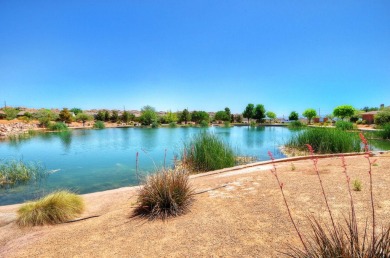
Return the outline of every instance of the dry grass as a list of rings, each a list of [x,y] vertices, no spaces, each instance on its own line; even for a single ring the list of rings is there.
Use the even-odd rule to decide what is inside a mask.
[[[17,224],[21,226],[33,226],[51,224],[55,224],[62,223],[74,218],[83,212],[84,208],[84,204],[83,199],[79,196],[75,194],[65,191],[59,191],[48,195],[38,200],[32,202],[28,202],[20,207],[18,210],[18,215]]]

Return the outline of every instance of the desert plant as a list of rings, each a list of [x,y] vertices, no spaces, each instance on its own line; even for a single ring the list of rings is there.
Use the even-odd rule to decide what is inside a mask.
[[[188,143],[184,143],[184,150],[183,154],[182,159],[183,164],[192,171],[195,172],[208,171],[231,167],[235,165],[235,155],[231,147],[223,142],[222,140],[215,135],[206,132],[202,132],[197,135]]]
[[[352,122],[342,121],[344,120],[339,120],[335,123],[335,127],[338,129],[343,130],[353,130],[354,128],[354,126]]]
[[[93,126],[93,128],[98,129],[104,129],[105,127],[105,125],[103,121],[99,121],[99,120],[95,122]]]
[[[354,179],[352,183],[353,185],[353,190],[356,191],[361,191],[362,187],[362,182],[360,180],[356,179],[355,180]]]
[[[193,190],[189,183],[188,174],[183,170],[175,169],[177,170],[168,170],[164,169],[156,173],[148,176],[147,176],[143,187],[139,190],[138,201],[139,205],[135,212],[136,215],[146,216],[150,219],[154,219],[158,218],[165,219],[171,216],[178,216],[187,212],[193,199]]]
[[[352,133],[336,129],[328,128],[308,128],[308,129],[291,136],[290,140],[287,142],[286,146],[291,148],[295,148],[301,150],[306,150],[306,144],[310,144],[317,153],[336,153],[355,152],[359,152],[361,148],[359,138],[356,133]]]
[[[8,160],[0,163],[0,188],[7,188],[21,184],[27,183],[31,181],[39,181],[47,176],[47,172],[41,164],[37,163],[27,163],[21,160]]]
[[[3,110],[6,116],[7,121],[8,120],[11,120],[16,118],[19,112],[19,109],[10,107],[5,107]]]
[[[73,219],[83,212],[84,208],[84,203],[83,199],[79,196],[73,193],[66,191],[57,191],[42,198],[35,201],[25,203],[18,209],[18,213],[17,224],[21,226],[33,226],[51,224],[56,224],[65,222],[69,220]]]
[[[62,122],[58,122],[56,123],[49,123],[48,128],[49,130],[54,131],[67,131],[68,129],[67,125]]]

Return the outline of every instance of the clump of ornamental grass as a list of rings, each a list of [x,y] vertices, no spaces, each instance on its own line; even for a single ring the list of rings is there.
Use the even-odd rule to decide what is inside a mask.
[[[354,124],[351,122],[340,120],[336,122],[335,125],[336,128],[342,130],[353,130],[354,128]]]
[[[32,181],[38,181],[46,177],[48,173],[41,164],[37,163],[27,163],[21,160],[9,160],[0,163],[0,188],[8,188],[22,184],[25,184]]]
[[[283,185],[278,176],[275,164],[273,163],[273,168],[271,171],[277,181],[291,221],[295,229],[302,244],[302,248],[290,246],[289,250],[286,254],[291,257],[354,257],[358,258],[362,257],[366,258],[389,257],[390,251],[390,226],[382,227],[382,231],[378,234],[376,231],[375,208],[373,195],[372,172],[372,164],[375,162],[371,160],[367,141],[362,134],[359,135],[364,146],[365,156],[368,163],[368,172],[370,180],[370,194],[372,221],[372,232],[370,237],[367,232],[370,230],[367,221],[362,233],[359,229],[356,217],[354,202],[350,185],[350,178],[347,172],[347,166],[343,155],[341,156],[343,172],[345,176],[350,202],[350,215],[345,219],[345,223],[336,223],[333,217],[332,211],[329,206],[327,197],[317,165],[318,159],[314,157],[314,151],[311,145],[307,145],[311,154],[314,168],[318,178],[331,223],[325,224],[321,222],[314,217],[309,217],[309,221],[311,226],[312,231],[308,238],[304,236],[297,226],[294,220],[283,190]],[[270,156],[273,162],[273,155],[269,152]]]
[[[66,124],[61,122],[56,122],[58,123],[51,123],[48,125],[48,129],[52,131],[65,131],[69,130]]]
[[[188,211],[193,199],[193,190],[189,183],[188,173],[181,169],[169,170],[163,169],[160,171],[146,177],[144,185],[139,191],[138,200],[139,205],[135,212],[136,215],[148,217],[150,220],[157,219],[166,219],[169,217],[182,215]]]
[[[99,120],[95,122],[93,126],[93,128],[98,129],[104,129],[105,127],[105,125],[103,121],[99,121]]]
[[[306,150],[306,144],[310,144],[317,153],[337,153],[360,152],[360,141],[358,136],[356,133],[352,133],[336,129],[322,128],[308,128],[308,129],[291,136],[290,140],[287,142],[286,146],[290,148],[294,148],[300,150]]]
[[[360,180],[356,179],[352,182],[353,186],[353,190],[356,191],[361,191],[362,189],[362,182]]]
[[[75,218],[83,212],[85,206],[83,199],[79,196],[73,193],[66,191],[57,191],[35,201],[28,202],[24,204],[18,209],[17,214],[18,212],[17,224],[21,226],[35,226],[42,225],[57,224],[65,222],[71,220]]]
[[[288,124],[288,128],[291,129],[303,129],[301,128],[306,127],[306,125],[302,123],[302,122],[298,120],[295,120],[289,123]]]
[[[201,132],[201,133],[197,135],[188,143],[184,143],[184,150],[182,158],[182,164],[192,172],[202,172],[215,170],[234,166],[236,163],[236,156],[232,148],[217,136],[213,134],[205,132]]]

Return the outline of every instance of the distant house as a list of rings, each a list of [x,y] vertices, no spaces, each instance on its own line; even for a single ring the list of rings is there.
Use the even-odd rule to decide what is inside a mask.
[[[313,117],[313,122],[316,123],[324,123],[328,121],[328,118],[326,117],[315,117],[314,119]]]
[[[361,114],[362,116],[362,120],[365,120],[367,124],[373,124],[374,122],[374,118],[376,114],[378,114],[379,111],[368,111],[370,112],[366,112]]]

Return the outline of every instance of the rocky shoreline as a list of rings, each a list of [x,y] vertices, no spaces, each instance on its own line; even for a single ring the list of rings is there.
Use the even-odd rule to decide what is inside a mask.
[[[17,122],[16,123],[4,124],[0,124],[0,136],[1,138],[10,137],[8,136],[23,134],[29,131],[30,130],[34,130],[38,128],[38,126],[37,124],[33,124]]]

